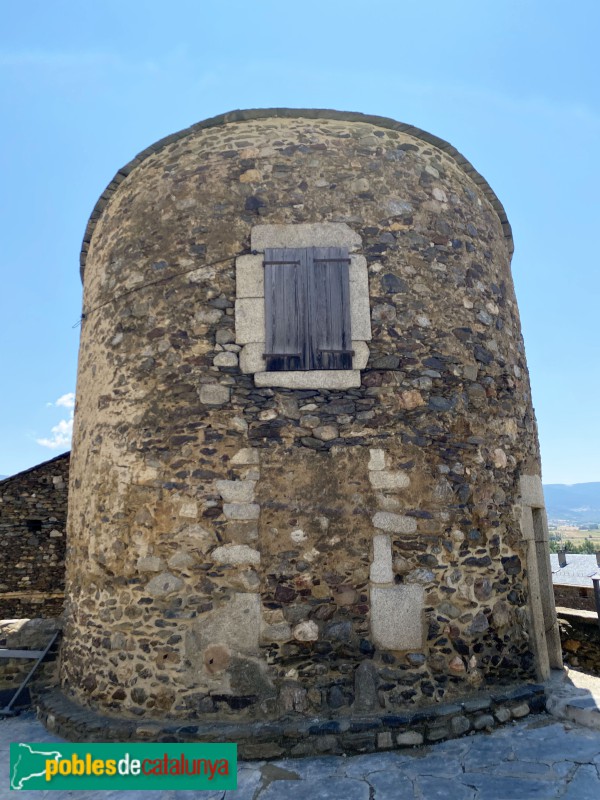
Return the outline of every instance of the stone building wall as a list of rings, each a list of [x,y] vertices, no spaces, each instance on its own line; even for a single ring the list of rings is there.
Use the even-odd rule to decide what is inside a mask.
[[[60,621],[57,617],[50,618],[9,619],[0,621],[0,647],[15,650],[44,651],[60,628]],[[30,658],[4,658],[0,659],[0,691],[6,689],[18,689],[36,661]],[[38,690],[56,687],[59,682],[57,652],[58,646],[55,641],[43,662],[39,665],[27,688]]]
[[[66,526],[69,471],[69,452],[22,472],[0,481],[0,545],[3,553],[0,568],[0,619],[25,617],[56,616],[61,613],[64,601]]]
[[[538,444],[517,306],[510,271],[511,242],[497,200],[468,162],[435,138],[401,125],[350,117],[308,119],[291,111],[286,118],[226,118],[161,142],[119,173],[92,217],[84,248],[84,299],[70,500],[67,621],[62,659],[63,688],[80,703],[133,716],[273,718],[293,711],[316,716],[390,712],[459,697],[486,687],[535,677],[526,547],[521,528],[520,478],[540,475]],[[360,251],[366,260],[372,335],[358,385],[345,389],[260,387],[238,364],[243,345],[236,342],[236,258],[250,254],[257,225],[340,225],[360,236]]]
[[[597,613],[586,610],[575,610],[574,606],[571,610],[563,609],[559,610],[559,622],[561,643],[563,647],[565,662],[568,666],[600,676],[600,627]]]
[[[593,586],[584,587],[569,585],[561,585],[555,584],[553,588],[556,606],[571,609],[576,609],[594,612],[596,609]]]

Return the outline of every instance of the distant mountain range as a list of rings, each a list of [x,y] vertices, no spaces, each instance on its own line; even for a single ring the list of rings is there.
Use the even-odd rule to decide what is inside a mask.
[[[578,524],[591,523],[600,523],[600,482],[589,482],[570,485],[560,484],[547,484],[543,485],[548,519],[553,520],[563,520]]]

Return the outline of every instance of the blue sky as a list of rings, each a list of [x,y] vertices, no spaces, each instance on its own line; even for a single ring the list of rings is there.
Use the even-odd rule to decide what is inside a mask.
[[[383,115],[424,128],[454,144],[487,179],[507,209],[517,244],[513,265],[540,432],[544,482],[600,481],[600,359],[598,309],[600,290],[596,237],[600,213],[600,95],[598,43],[600,4],[591,0],[568,4],[551,0],[487,3],[476,0],[433,0],[420,4],[400,0],[272,2],[113,0],[85,3],[72,0],[3,3],[0,33],[0,276],[0,315],[3,346],[0,350],[0,474],[12,474],[66,450],[75,382],[81,296],[77,257],[87,219],[96,200],[119,167],[152,142],[204,118],[236,108],[280,106],[334,108]]]

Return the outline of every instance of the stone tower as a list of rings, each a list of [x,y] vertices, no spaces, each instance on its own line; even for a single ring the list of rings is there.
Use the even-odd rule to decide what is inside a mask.
[[[381,726],[421,709],[544,676],[561,661],[554,623],[536,427],[510,266],[513,240],[504,209],[487,183],[452,146],[426,132],[388,119],[331,111],[275,109],[233,112],[192,126],[153,145],[118,172],[91,214],[82,254],[84,302],[71,473],[67,582],[68,618],[62,657],[62,693],[79,705],[128,720],[159,719],[202,736],[203,725],[225,725],[234,741],[252,732],[282,751],[306,752],[302,735],[283,743],[281,719],[303,732],[306,719],[351,737],[353,720],[367,717]]]

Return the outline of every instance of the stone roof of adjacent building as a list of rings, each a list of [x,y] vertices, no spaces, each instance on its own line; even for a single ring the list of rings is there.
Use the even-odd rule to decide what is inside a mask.
[[[6,477],[0,480],[0,486],[15,479],[19,479],[28,474],[45,467],[55,462],[70,458],[70,450],[53,458],[22,471]]]
[[[307,109],[271,108],[260,109],[236,110],[204,120],[178,132],[163,138],[142,151],[116,173],[98,200],[89,219],[83,239],[80,257],[80,265],[82,281],[88,251],[95,227],[106,206],[120,185],[140,163],[172,143],[192,135],[201,130],[242,121],[275,118],[295,119],[299,118],[336,120],[365,123],[397,131],[430,144],[451,156],[457,165],[474,183],[478,185],[497,213],[503,229],[509,252],[512,256],[514,248],[511,228],[504,207],[486,180],[460,152],[446,141],[417,127],[388,118],[354,112],[348,112],[323,109]]]
[[[596,577],[600,578],[600,567],[597,562],[595,554],[566,554],[567,563],[565,567],[560,567],[558,561],[558,555],[553,553],[550,556],[553,584],[558,585],[563,585],[578,586],[592,588],[592,577]]]

